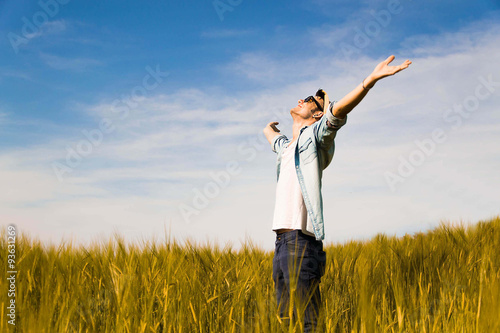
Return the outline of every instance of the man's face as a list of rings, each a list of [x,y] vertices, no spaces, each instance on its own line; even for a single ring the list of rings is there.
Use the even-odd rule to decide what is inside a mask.
[[[303,119],[307,120],[312,119],[316,121],[320,119],[323,113],[318,107],[317,103],[312,100],[306,101],[303,99],[299,99],[297,106],[290,110],[292,117],[295,115]],[[318,96],[312,96],[323,108],[323,102],[324,102],[322,98]]]

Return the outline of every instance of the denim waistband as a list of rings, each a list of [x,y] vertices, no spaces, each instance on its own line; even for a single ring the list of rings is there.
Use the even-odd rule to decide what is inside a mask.
[[[314,236],[307,235],[305,234],[300,230],[294,230],[292,231],[286,232],[279,234],[276,235],[276,240],[279,241],[287,241],[294,240],[298,238],[306,239],[307,240],[313,242],[322,243],[322,241],[318,241]]]

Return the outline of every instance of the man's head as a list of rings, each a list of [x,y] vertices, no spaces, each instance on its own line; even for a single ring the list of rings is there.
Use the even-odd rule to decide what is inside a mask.
[[[311,124],[317,121],[323,116],[324,112],[324,106],[326,101],[326,106],[327,108],[329,103],[327,94],[321,89],[319,89],[314,96],[310,96],[299,100],[297,106],[291,109],[290,112],[294,121],[299,120],[304,121]]]

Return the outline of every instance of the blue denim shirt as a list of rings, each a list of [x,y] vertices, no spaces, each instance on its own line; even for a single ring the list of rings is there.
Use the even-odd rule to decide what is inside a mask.
[[[306,126],[301,128],[295,152],[295,167],[307,211],[307,230],[315,235],[317,240],[324,240],[324,234],[323,205],[321,192],[322,180],[322,172],[330,163],[333,157],[335,148],[334,139],[338,130],[347,122],[347,116],[343,119],[336,118],[332,113],[332,109],[334,102],[330,103],[329,109],[323,117],[310,126]],[[283,149],[290,141],[285,135],[279,135],[274,138],[271,144],[273,151],[278,154],[277,161],[277,179],[279,179],[281,160]]]

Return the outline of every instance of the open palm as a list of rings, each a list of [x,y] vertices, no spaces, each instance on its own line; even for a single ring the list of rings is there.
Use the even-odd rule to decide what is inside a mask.
[[[407,68],[411,63],[411,61],[407,60],[400,65],[398,66],[389,66],[389,62],[390,63],[395,59],[395,55],[391,55],[385,60],[378,64],[375,68],[372,73],[372,77],[377,80],[385,77],[393,75],[398,72],[402,70]]]

